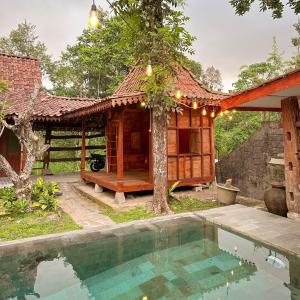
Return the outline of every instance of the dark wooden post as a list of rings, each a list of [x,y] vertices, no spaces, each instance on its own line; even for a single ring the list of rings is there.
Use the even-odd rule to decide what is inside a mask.
[[[81,174],[85,172],[86,164],[86,133],[85,118],[82,118],[82,143],[81,160]]]
[[[50,148],[44,153],[43,166],[43,173],[45,174],[49,173],[48,172],[50,161],[50,154],[51,148]],[[45,144],[52,146],[51,145],[51,136],[52,132],[50,127],[48,127],[46,128],[45,139]]]
[[[283,99],[281,104],[282,110],[282,119],[284,134],[285,170],[286,190],[286,198],[288,209],[288,217],[291,218],[296,219],[300,218],[300,150],[300,128],[296,126],[300,126],[296,123],[299,119],[299,108],[298,99],[294,97]]]
[[[118,126],[117,146],[117,179],[119,180],[123,180],[124,175],[123,154],[123,113],[122,111],[120,118]]]

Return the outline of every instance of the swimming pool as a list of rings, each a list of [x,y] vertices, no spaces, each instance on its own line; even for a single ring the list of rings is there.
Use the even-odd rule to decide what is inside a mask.
[[[300,259],[268,248],[259,243],[244,238],[199,219],[187,218],[179,218],[171,221],[150,222],[146,225],[131,225],[108,231],[100,237],[88,239],[84,242],[67,245],[63,247],[56,247],[46,250],[26,251],[26,255],[20,251],[19,255],[7,255],[0,257],[0,299],[45,299],[49,300],[78,299],[132,300],[203,299],[300,299]]]

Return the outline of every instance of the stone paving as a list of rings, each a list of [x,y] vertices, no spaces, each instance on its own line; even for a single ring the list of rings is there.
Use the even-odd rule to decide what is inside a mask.
[[[282,217],[266,212],[237,204],[235,205],[207,210],[196,213],[198,215],[205,218],[208,221],[221,226],[225,228],[270,245],[287,252],[294,254],[300,255],[300,221],[297,221]]]
[[[76,192],[74,190],[71,184],[67,182],[61,182],[60,185],[63,195],[60,197],[61,205],[60,205],[63,210],[64,211],[71,216],[71,217],[76,223],[84,228],[99,227],[99,226],[104,227],[115,224],[110,218],[106,216],[101,214],[100,207],[95,203],[83,197]]]

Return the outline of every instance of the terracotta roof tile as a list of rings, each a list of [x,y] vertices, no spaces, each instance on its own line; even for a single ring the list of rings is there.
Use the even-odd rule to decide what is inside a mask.
[[[26,109],[30,96],[33,92],[36,84],[41,84],[41,75],[39,63],[37,59],[28,57],[23,57],[0,53],[0,80],[7,82],[9,89],[9,93],[0,95],[0,101],[6,101],[7,103],[6,113],[9,115],[16,115],[22,112]],[[35,118],[48,119],[59,118],[66,114],[95,104],[100,101],[96,99],[74,98],[51,96],[46,96],[43,91],[37,101],[35,108]]]
[[[228,95],[220,92],[214,92],[207,89],[190,71],[183,67],[174,68],[177,80],[174,88],[174,92],[170,92],[170,96],[175,96],[175,92],[178,88],[181,92],[183,98],[192,99],[220,100],[228,97]],[[113,97],[128,97],[131,93],[144,92],[144,87],[145,83],[142,79],[144,75],[144,71],[139,67],[134,67],[126,78],[113,95]]]

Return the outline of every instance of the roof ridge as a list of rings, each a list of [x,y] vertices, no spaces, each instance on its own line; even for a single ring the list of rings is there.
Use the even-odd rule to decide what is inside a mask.
[[[16,55],[11,53],[5,52],[0,52],[0,56],[13,57],[11,58],[27,59],[32,60],[39,61],[39,59],[35,57],[29,56]]]
[[[59,96],[55,95],[45,95],[45,99],[46,97],[51,98],[51,97],[56,98],[68,100],[75,101],[73,100],[82,101],[95,101],[99,102],[104,100],[105,99],[97,98],[80,97],[79,97]]]

